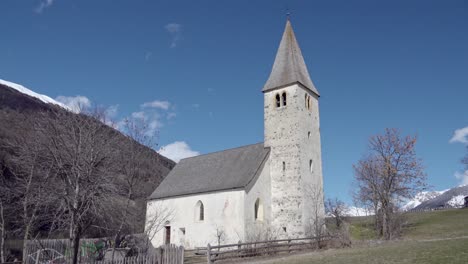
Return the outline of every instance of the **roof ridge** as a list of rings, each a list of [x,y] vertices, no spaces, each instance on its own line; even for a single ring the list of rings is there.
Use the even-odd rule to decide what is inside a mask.
[[[189,157],[182,159],[178,162],[180,162],[184,160],[196,158],[204,156],[212,155],[213,154],[217,154],[219,153],[233,150],[247,147],[255,145],[264,144],[264,142],[257,142],[259,143],[254,143],[237,147],[221,150],[216,151],[208,153],[197,155],[198,156]]]

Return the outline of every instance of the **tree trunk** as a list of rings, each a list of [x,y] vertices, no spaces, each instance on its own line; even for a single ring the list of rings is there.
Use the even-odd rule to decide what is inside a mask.
[[[0,226],[1,230],[0,239],[0,262],[3,263],[6,261],[5,256],[5,224],[4,213],[4,209],[2,201],[0,201]]]
[[[23,255],[22,259],[24,263],[25,262],[27,261],[27,245],[29,237],[30,227],[30,226],[28,223],[25,227],[23,239]]]
[[[122,217],[121,222],[114,238],[114,242],[113,249],[111,257],[111,262],[115,261],[114,260],[115,251],[118,243],[120,244],[121,239],[120,238],[121,233],[125,222],[128,215],[128,210],[132,193],[131,186],[127,195],[127,199],[125,209],[124,214]]]
[[[72,231],[72,237],[70,238],[72,254],[71,259],[71,263],[73,264],[77,264],[78,262],[79,251],[80,237],[81,234],[79,225],[78,227],[76,224]]]

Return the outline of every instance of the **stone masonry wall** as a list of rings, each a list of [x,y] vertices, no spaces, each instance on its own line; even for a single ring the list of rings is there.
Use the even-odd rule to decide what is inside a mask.
[[[272,227],[278,231],[279,237],[304,237],[313,219],[312,206],[318,204],[321,216],[323,214],[323,198],[315,202],[309,195],[311,188],[322,193],[322,181],[321,158],[318,102],[317,98],[313,97],[311,92],[297,84],[266,92],[264,96],[265,147],[271,147],[270,158]],[[276,93],[281,95],[284,91],[287,95],[287,106],[276,107]],[[305,99],[306,92],[311,96],[311,108],[307,109]],[[311,172],[309,163],[311,159],[313,163],[313,168]],[[285,166],[283,171],[283,161]]]

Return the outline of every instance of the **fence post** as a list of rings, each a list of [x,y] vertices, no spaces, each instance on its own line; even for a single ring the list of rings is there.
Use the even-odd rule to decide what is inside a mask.
[[[291,253],[291,241],[289,238],[288,243],[288,253]]]
[[[211,258],[211,247],[209,243],[208,242],[207,249],[207,263],[210,264],[212,263]]]
[[[40,256],[42,252],[42,249],[39,249],[37,252],[36,256],[36,260],[35,263],[38,264],[39,262]]]
[[[180,246],[181,254],[181,260],[180,264],[183,264],[184,262],[185,252],[185,248],[182,246]]]
[[[237,246],[238,250],[238,258],[241,254],[241,240],[239,240],[238,243],[238,248]]]

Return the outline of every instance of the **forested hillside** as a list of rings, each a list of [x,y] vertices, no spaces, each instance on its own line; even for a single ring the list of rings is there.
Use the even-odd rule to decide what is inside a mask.
[[[82,237],[121,236],[126,234],[143,232],[145,217],[146,199],[173,167],[175,163],[140,143],[145,143],[144,137],[136,130],[128,136],[101,122],[99,114],[75,114],[56,105],[46,103],[0,84],[0,234],[2,239],[44,238],[61,237],[73,240]]]

